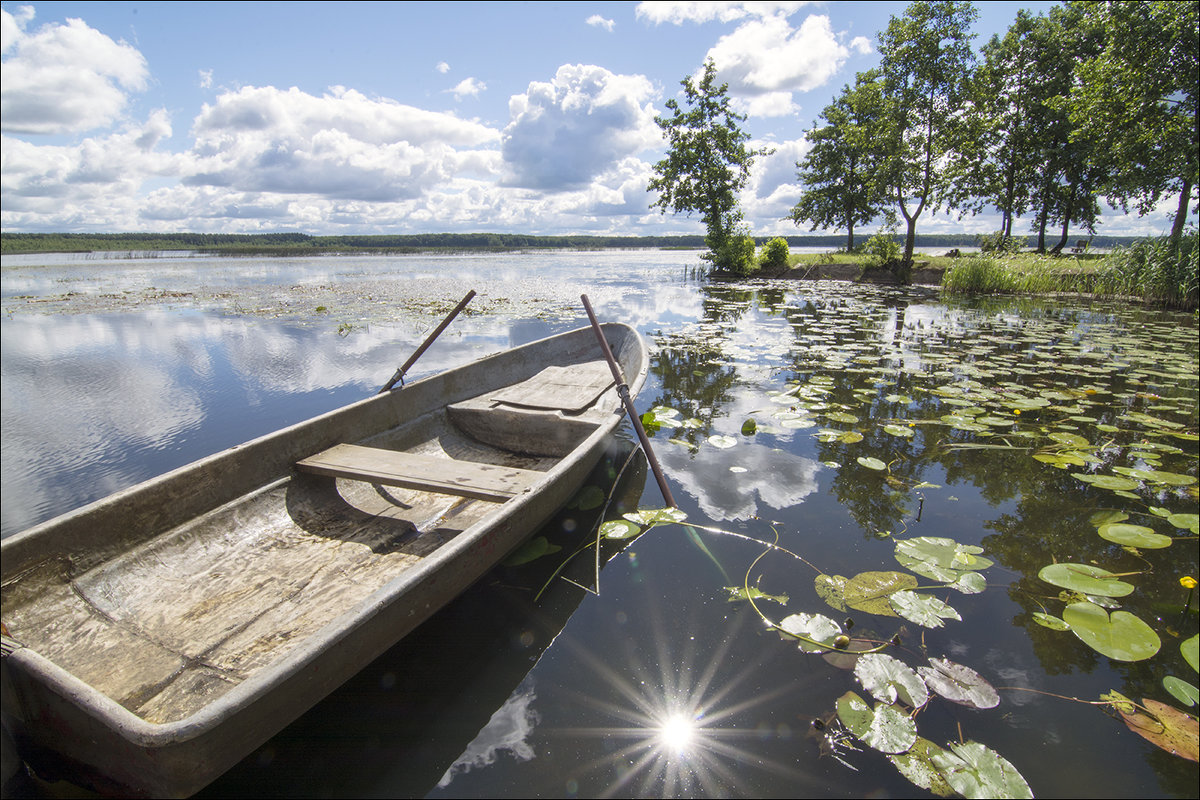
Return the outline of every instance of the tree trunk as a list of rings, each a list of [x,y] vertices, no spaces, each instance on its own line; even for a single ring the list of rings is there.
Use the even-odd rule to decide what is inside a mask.
[[[1191,192],[1194,187],[1194,183],[1189,176],[1184,182],[1184,186],[1180,196],[1179,204],[1174,219],[1170,239],[1170,247],[1172,252],[1177,252],[1181,242],[1189,205]]]
[[[852,222],[848,227],[848,235],[847,252],[848,254],[853,252],[854,244],[854,228]]]

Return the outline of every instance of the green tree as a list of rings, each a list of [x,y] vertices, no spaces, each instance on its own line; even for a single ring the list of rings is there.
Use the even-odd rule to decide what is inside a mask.
[[[797,166],[799,182],[806,188],[789,216],[797,224],[810,223],[813,230],[823,228],[847,231],[847,252],[854,249],[854,227],[869,223],[880,214],[887,201],[875,179],[877,164],[876,152],[872,146],[874,131],[881,117],[882,87],[878,70],[857,74],[854,87],[845,86],[840,96],[822,112],[820,120],[806,136],[812,147]]]
[[[1178,247],[1198,180],[1197,93],[1200,82],[1198,43],[1200,31],[1197,2],[1156,2],[1074,3],[1070,5],[1103,32],[1103,50],[1076,65],[1074,86],[1066,106],[1076,126],[1076,139],[1094,142],[1096,156],[1112,173],[1105,194],[1127,211],[1132,203],[1142,215],[1151,211],[1163,196],[1179,195],[1171,236],[1172,247]]]
[[[744,235],[738,228],[742,220],[736,194],[746,185],[754,157],[770,154],[771,150],[753,150],[746,147],[750,135],[740,128],[746,117],[732,110],[726,84],[716,85],[716,64],[709,58],[698,85],[689,75],[682,82],[686,110],[673,97],[665,103],[672,116],[655,118],[668,142],[668,156],[656,164],[648,189],[658,193],[658,200],[650,206],[679,213],[699,213],[707,229],[705,241],[714,264],[721,267],[732,266],[721,262],[740,249],[728,245],[735,234]]]
[[[938,210],[951,196],[953,172],[947,168],[949,156],[959,148],[968,130],[961,110],[967,98],[968,78],[974,60],[969,29],[978,15],[968,2],[933,1],[910,4],[903,17],[892,17],[886,30],[880,35],[881,70],[883,78],[883,123],[877,143],[882,160],[880,174],[908,227],[900,271],[900,279],[906,279],[911,269],[917,221],[926,209]]]
[[[970,77],[968,109],[964,119],[968,130],[950,164],[955,192],[950,202],[954,207],[977,214],[992,206],[1001,213],[1001,241],[1012,238],[1014,221],[1030,208],[1036,190],[1041,159],[1036,143],[1039,131],[1035,123],[1037,69],[1034,40],[1035,20],[1027,11],[1021,10],[1003,38],[995,34],[982,50],[983,61]]]

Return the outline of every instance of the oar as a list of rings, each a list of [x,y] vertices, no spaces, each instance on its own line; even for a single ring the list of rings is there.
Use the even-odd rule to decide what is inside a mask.
[[[642,446],[666,504],[673,509],[677,507],[631,399],[629,389],[585,293],[581,299],[617,385],[617,391]]]
[[[395,373],[389,381],[380,389],[379,394],[387,392],[399,381],[402,385],[403,378],[408,369],[414,364],[439,335],[467,305],[476,294],[475,290],[470,290],[458,304],[427,338],[409,358]]]

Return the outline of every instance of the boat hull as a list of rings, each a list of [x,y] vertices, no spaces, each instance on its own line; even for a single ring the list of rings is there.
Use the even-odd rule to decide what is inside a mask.
[[[582,416],[572,416],[578,437],[564,456],[508,454],[459,435],[445,408],[535,377],[547,365],[573,368],[596,359],[599,347],[590,329],[581,329],[489,357],[343,408],[209,457],[3,541],[4,617],[12,632],[3,663],[4,710],[26,757],[41,768],[58,766],[73,780],[105,792],[180,797],[197,791],[274,735],[481,577],[567,502],[604,451],[622,410],[610,386]],[[296,462],[345,442],[436,453],[518,463],[534,482],[503,502],[466,499],[299,472]],[[118,639],[131,629],[150,643],[131,656],[106,643],[92,651],[34,630],[40,620],[77,615],[76,641],[95,630],[97,614],[120,625],[120,631],[103,630]],[[605,325],[605,333],[635,393],[646,377],[645,343],[627,325]],[[47,592],[28,576],[51,573],[51,587],[80,608],[39,607],[27,595]],[[162,677],[132,679],[118,689],[96,687],[140,658]],[[101,652],[117,665],[92,678],[85,672]],[[166,571],[189,591],[177,601]],[[198,553],[216,554],[216,569],[199,562]],[[513,413],[546,425],[539,415],[518,407]],[[240,570],[236,592],[221,583]],[[250,599],[235,605],[223,599],[237,592]],[[548,424],[561,427],[555,411]]]

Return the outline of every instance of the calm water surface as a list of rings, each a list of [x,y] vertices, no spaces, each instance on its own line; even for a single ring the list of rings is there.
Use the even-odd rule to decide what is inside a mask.
[[[1165,674],[1196,682],[1178,647],[1197,627],[1177,579],[1198,574],[1195,535],[1167,522],[1167,514],[1196,514],[1197,345],[1195,317],[1109,306],[1021,301],[944,301],[936,291],[780,281],[711,286],[694,277],[695,252],[628,252],[386,258],[251,259],[29,257],[3,260],[2,460],[4,536],[212,452],[373,393],[468,287],[480,295],[416,366],[412,378],[585,323],[577,296],[586,291],[601,318],[631,322],[650,341],[654,364],[638,409],[667,408],[652,438],[678,501],[696,528],[669,525],[605,547],[598,582],[591,548],[534,600],[564,557],[587,542],[601,518],[663,504],[628,442],[618,443],[593,478],[607,500],[584,499],[540,532],[563,550],[521,567],[502,567],[205,791],[212,796],[921,796],[881,753],[813,731],[847,691],[867,694],[851,672],[800,650],[764,624],[799,612],[855,621],[849,634],[864,640],[901,639],[888,652],[913,667],[939,656],[972,667],[1001,690],[999,707],[977,711],[936,698],[917,716],[920,735],[944,746],[960,737],[983,743],[1010,760],[1039,796],[1195,796],[1197,765],[1158,750],[1090,701],[1110,690],[1176,704],[1160,685]],[[817,590],[816,577],[906,571],[895,557],[897,539],[939,536],[982,548],[987,589],[977,594],[936,591],[962,618],[927,629],[887,613],[832,608]],[[1111,661],[1068,633],[1036,625],[1034,613],[1062,614],[1064,603],[1037,572],[1057,560],[1089,563],[1140,576],[1124,607],[1148,622],[1163,642],[1158,657],[1135,663]],[[1133,552],[1098,536],[1099,512],[1118,512],[1173,539],[1168,548]],[[778,599],[734,600],[730,588],[747,584]],[[776,538],[783,549],[755,561]]]

